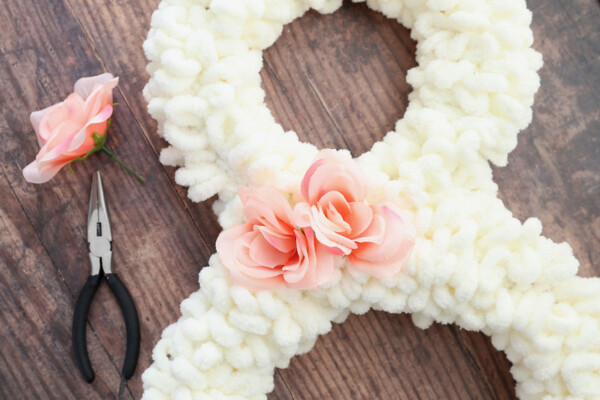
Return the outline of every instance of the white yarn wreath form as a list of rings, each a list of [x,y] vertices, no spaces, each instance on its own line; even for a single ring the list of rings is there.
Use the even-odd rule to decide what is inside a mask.
[[[484,332],[509,359],[520,399],[600,399],[600,279],[575,277],[579,265],[567,243],[556,244],[541,235],[542,226],[537,218],[519,222],[499,199],[488,161],[505,166],[508,154],[517,144],[517,133],[531,122],[533,97],[540,84],[537,72],[543,60],[532,48],[531,14],[523,0],[368,0],[367,5],[406,26],[418,43],[416,55],[418,66],[408,71],[407,80],[413,88],[408,109],[393,131],[356,160],[369,174],[375,188],[369,196],[393,201],[413,215],[418,237],[410,260],[401,272],[391,278],[377,279],[343,266],[335,281],[317,290],[282,289],[253,292],[234,285],[216,253],[199,275],[200,289],[181,303],[181,318],[165,330],[153,353],[154,363],[143,373],[144,399],[264,399],[273,388],[274,368],[286,368],[292,356],[309,351],[319,335],[329,332],[332,322],[342,323],[350,312],[361,314],[372,308],[394,313],[410,312],[416,325],[424,329],[434,322],[453,323],[465,329]],[[299,141],[296,134],[277,125],[265,103],[261,85],[262,51],[276,40],[285,25],[312,8],[327,14],[341,6],[341,0],[163,0],[153,15],[150,32],[144,46],[151,78],[144,91],[150,113],[158,122],[158,132],[171,144],[160,153],[163,164],[178,166],[176,182],[189,187],[189,198],[200,202],[218,193],[214,209],[224,229],[244,222],[237,191],[240,186],[272,186],[284,193],[298,193],[302,176],[317,153],[315,146]]]

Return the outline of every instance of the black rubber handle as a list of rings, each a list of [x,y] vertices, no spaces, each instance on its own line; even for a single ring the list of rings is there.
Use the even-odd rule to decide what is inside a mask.
[[[86,322],[89,309],[95,293],[100,283],[100,274],[89,276],[84,286],[80,292],[76,303],[73,317],[72,334],[72,339],[73,349],[77,365],[82,375],[86,382],[91,383],[94,379],[95,375],[91,366],[87,350],[86,337]]]
[[[122,371],[122,375],[124,379],[130,379],[135,371],[139,354],[140,344],[140,328],[138,316],[134,302],[129,292],[117,275],[113,273],[105,274],[106,280],[117,300],[122,311],[126,327],[126,337],[127,341],[125,358]]]

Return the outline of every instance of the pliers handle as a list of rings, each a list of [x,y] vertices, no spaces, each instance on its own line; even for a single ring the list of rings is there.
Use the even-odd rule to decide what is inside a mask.
[[[127,344],[122,373],[123,379],[130,379],[135,371],[140,349],[140,328],[138,316],[132,297],[126,287],[115,273],[105,274],[101,273],[89,276],[79,295],[74,311],[72,333],[73,348],[77,364],[82,375],[86,382],[91,383],[94,379],[95,375],[89,359],[86,342],[86,320],[91,303],[103,276],[117,300],[122,311],[125,322]]]

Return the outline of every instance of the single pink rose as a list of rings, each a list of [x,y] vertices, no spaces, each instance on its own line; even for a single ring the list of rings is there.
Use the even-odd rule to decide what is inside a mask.
[[[301,192],[307,203],[298,203],[294,209],[294,218],[299,227],[312,227],[318,241],[327,247],[333,255],[348,255],[352,266],[368,272],[377,277],[388,276],[398,272],[409,256],[414,243],[414,230],[411,224],[400,216],[400,212],[394,209],[392,205],[368,205],[365,200],[367,191],[367,177],[358,164],[347,155],[333,150],[323,150],[318,155],[315,161],[309,168],[302,181]]]
[[[373,218],[368,228],[355,240],[357,247],[349,256],[349,262],[351,267],[368,273],[377,278],[389,277],[400,271],[409,258],[415,243],[415,233],[413,225],[397,210],[391,205],[380,204],[372,206],[373,212]]]
[[[26,180],[33,183],[43,183],[48,181],[64,166],[74,159],[86,155],[95,145],[92,136],[94,132],[104,136],[113,109],[112,105],[113,101],[112,91],[118,85],[118,79],[108,73],[97,76],[79,79],[75,84],[73,93],[62,102],[31,114],[30,119],[36,133],[37,139],[41,148],[35,160],[24,168],[23,173]]]
[[[302,195],[308,203],[298,203],[295,208],[295,217],[300,227],[312,227],[318,240],[326,246],[334,255],[348,255],[352,250],[357,248],[354,238],[358,237],[370,224],[372,217],[372,211],[365,201],[367,190],[367,179],[365,173],[348,154],[336,152],[335,150],[328,149],[320,151],[312,165],[308,169],[302,181],[301,188]]]
[[[298,289],[312,289],[328,281],[334,272],[334,257],[315,238],[312,229],[298,229],[294,223],[292,209],[286,198],[275,189],[264,187],[262,188],[241,188],[239,193],[244,209],[244,215],[249,223],[230,228],[222,232],[217,239],[216,246],[223,265],[229,270],[235,283],[253,290],[271,289],[282,285]]]

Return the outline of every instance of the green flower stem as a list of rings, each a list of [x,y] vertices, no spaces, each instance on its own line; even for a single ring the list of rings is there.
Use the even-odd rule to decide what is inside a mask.
[[[145,179],[132,170],[131,168],[124,163],[110,150],[104,146],[100,149],[104,152],[110,157],[118,163],[127,171],[135,177],[139,182],[144,183],[145,183]]]

